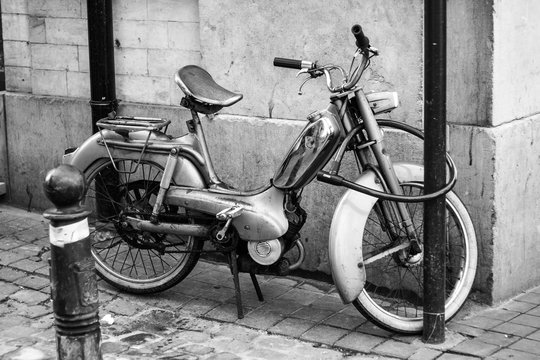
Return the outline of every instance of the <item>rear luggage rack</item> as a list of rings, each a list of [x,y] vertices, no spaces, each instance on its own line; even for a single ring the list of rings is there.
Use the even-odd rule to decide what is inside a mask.
[[[113,117],[109,117],[98,120],[96,124],[98,128],[107,152],[114,168],[118,173],[125,174],[132,174],[136,172],[139,166],[143,156],[147,148],[152,131],[159,131],[163,128],[166,128],[162,131],[165,133],[171,121],[166,119],[145,117],[121,116],[115,116]],[[140,131],[147,131],[148,133],[142,149],[134,169],[124,170],[119,170],[109,148],[107,141],[102,131],[103,129],[113,131],[127,138],[129,132]]]

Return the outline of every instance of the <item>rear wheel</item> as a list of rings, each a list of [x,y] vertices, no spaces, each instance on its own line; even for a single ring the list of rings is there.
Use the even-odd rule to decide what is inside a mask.
[[[366,274],[366,284],[360,296],[353,303],[364,316],[382,328],[396,332],[412,334],[421,332],[423,327],[423,256],[420,254],[409,256],[405,249],[388,255],[365,266]],[[456,195],[451,192],[446,195],[446,288],[445,319],[450,320],[459,310],[464,303],[471,289],[475,276],[477,261],[477,243],[472,222],[464,206]],[[363,248],[364,260],[372,254],[394,247],[407,240],[404,231],[395,231],[400,228],[385,217],[381,216],[382,208],[391,204],[383,200],[379,200],[372,210],[366,223],[363,239]],[[423,203],[411,203],[407,205],[419,240],[423,242]],[[402,184],[405,195],[423,195],[423,184],[419,183]]]
[[[118,288],[133,293],[152,293],[170,288],[186,277],[198,261],[200,252],[181,252],[202,249],[203,239],[187,236],[153,233],[133,229],[122,219],[127,216],[149,219],[158,192],[163,169],[155,163],[142,161],[134,173],[118,173],[109,159],[102,159],[93,164],[84,172],[88,186],[87,193],[84,202],[86,206],[92,213],[89,218],[90,234],[92,242],[92,254],[95,260],[97,272],[104,280]],[[160,217],[167,217],[167,222],[176,222],[193,223],[189,212],[176,206],[163,205],[160,210]],[[122,171],[133,171],[136,167],[136,162],[131,160],[120,160],[115,162],[117,168]]]

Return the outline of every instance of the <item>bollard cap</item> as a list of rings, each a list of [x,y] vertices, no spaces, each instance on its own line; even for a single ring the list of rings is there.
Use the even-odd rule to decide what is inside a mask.
[[[74,219],[86,216],[90,213],[80,206],[80,202],[85,194],[86,190],[86,184],[83,173],[72,165],[62,164],[48,172],[43,185],[45,194],[50,201],[56,206],[56,209],[47,210],[44,214],[45,218],[64,220]]]

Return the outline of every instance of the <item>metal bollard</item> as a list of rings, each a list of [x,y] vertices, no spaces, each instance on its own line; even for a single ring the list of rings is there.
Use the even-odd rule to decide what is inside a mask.
[[[100,345],[101,337],[98,313],[98,292],[96,275],[94,271],[94,261],[91,254],[91,246],[87,216],[91,213],[79,205],[87,187],[83,174],[73,166],[67,165],[60,165],[47,173],[44,184],[44,190],[47,197],[56,207],[45,211],[43,216],[50,221],[49,235],[51,246],[50,274],[51,292],[55,320],[57,351],[58,359],[101,359]]]

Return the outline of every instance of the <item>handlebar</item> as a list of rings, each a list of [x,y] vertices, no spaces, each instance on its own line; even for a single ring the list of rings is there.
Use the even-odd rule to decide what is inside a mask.
[[[292,59],[276,57],[275,59],[274,57],[273,65],[277,67],[289,68],[301,70],[302,69],[315,69],[317,65],[313,62],[301,60]]]
[[[353,88],[360,79],[368,63],[371,54],[378,55],[378,50],[370,46],[369,40],[364,34],[361,26],[356,24],[350,29],[356,40],[356,45],[358,48],[353,59],[349,75],[339,66],[330,64],[322,66],[318,66],[316,62],[294,59],[276,57],[273,62],[273,66],[300,70],[299,74],[302,73],[307,73],[313,78],[325,75],[327,86],[330,92],[338,92],[347,91]],[[339,70],[343,76],[343,81],[341,85],[333,87],[332,77],[330,72],[334,70]],[[352,66],[356,58],[360,53],[362,56],[362,60],[353,71]]]

